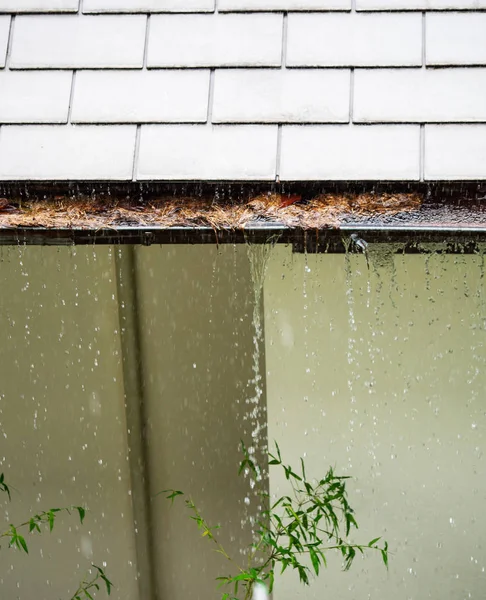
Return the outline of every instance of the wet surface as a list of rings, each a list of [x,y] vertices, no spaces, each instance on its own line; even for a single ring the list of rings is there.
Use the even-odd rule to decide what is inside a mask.
[[[255,185],[248,186],[180,184],[138,187],[129,184],[116,186],[99,184],[71,187],[64,185],[2,186],[0,201],[0,244],[105,244],[134,243],[146,245],[157,243],[240,243],[250,239],[255,242],[267,240],[269,235],[278,234],[280,242],[291,242],[297,247],[317,248],[323,246],[332,251],[344,251],[340,233],[358,230],[372,241],[406,241],[409,249],[418,241],[447,240],[452,243],[470,243],[472,234],[481,237],[486,230],[486,191],[483,183],[428,185],[407,185],[398,183],[374,185],[288,185],[276,191]]]

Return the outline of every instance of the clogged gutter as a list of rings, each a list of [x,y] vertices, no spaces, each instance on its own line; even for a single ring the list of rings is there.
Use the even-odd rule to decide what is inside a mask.
[[[123,226],[168,228],[179,227],[209,227],[215,230],[229,229],[234,230],[249,228],[252,224],[267,225],[277,224],[288,228],[311,229],[337,228],[347,222],[365,222],[376,217],[383,219],[418,214],[422,205],[422,196],[417,193],[334,193],[322,194],[305,201],[297,194],[289,195],[268,192],[238,203],[218,200],[214,198],[175,197],[161,197],[142,203],[104,197],[94,199],[89,197],[72,199],[61,197],[51,200],[24,200],[17,202],[8,198],[0,198],[0,229],[28,228],[65,229],[87,229],[91,230],[114,229]]]

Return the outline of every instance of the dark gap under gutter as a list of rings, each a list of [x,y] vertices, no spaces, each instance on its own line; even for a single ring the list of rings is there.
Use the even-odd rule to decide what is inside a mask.
[[[60,196],[75,198],[81,196],[108,196],[114,198],[129,198],[135,202],[145,202],[156,195],[205,197],[209,196],[238,201],[264,193],[301,194],[304,199],[323,193],[333,192],[352,193],[369,192],[379,194],[390,192],[415,192],[421,194],[427,202],[476,202],[486,199],[486,180],[411,182],[413,181],[293,181],[276,183],[272,182],[186,181],[162,182],[150,181],[145,182],[119,181],[0,181],[0,197],[25,199],[30,198],[45,199]]]

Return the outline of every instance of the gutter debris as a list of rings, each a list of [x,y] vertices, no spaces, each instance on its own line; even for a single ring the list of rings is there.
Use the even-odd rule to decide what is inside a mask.
[[[363,223],[376,218],[381,220],[418,214],[423,204],[423,196],[418,193],[322,193],[310,199],[304,199],[298,194],[268,193],[234,203],[226,199],[170,196],[151,199],[142,203],[125,199],[116,199],[108,197],[90,197],[39,199],[14,201],[7,198],[0,198],[0,229],[38,228],[53,229],[85,229],[90,230],[115,229],[122,227],[174,228],[179,227],[204,228],[210,227],[214,230],[243,230],[252,226],[276,225],[286,228],[309,230],[314,229],[337,229],[348,222]]]

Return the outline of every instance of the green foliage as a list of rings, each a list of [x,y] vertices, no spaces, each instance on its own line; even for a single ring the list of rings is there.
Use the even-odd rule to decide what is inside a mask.
[[[4,479],[4,475],[2,472],[0,475],[0,491],[6,492],[10,501],[11,497],[10,490],[7,484],[5,483]]]
[[[113,584],[107,577],[103,569],[93,564],[95,570],[95,574],[91,579],[83,580],[70,600],[93,600],[92,591],[95,590],[99,591],[101,582],[106,588],[107,594],[110,595]]]
[[[0,531],[0,540],[5,537],[8,542],[8,547],[17,549],[25,554],[29,553],[28,545],[25,537],[24,530],[29,534],[40,534],[43,530],[51,532],[55,525],[56,519],[60,513],[66,513],[70,515],[74,512],[78,516],[80,523],[83,524],[86,514],[86,509],[81,506],[73,506],[68,508],[52,508],[46,511],[42,511],[34,515],[25,521],[17,525],[10,524],[6,530],[2,533]],[[93,600],[92,592],[100,589],[100,584],[105,587],[108,595],[110,595],[113,585],[106,575],[103,569],[98,566],[93,564],[95,572],[91,578],[87,578],[81,582],[76,591],[70,598],[70,600]],[[0,475],[0,492],[6,493],[11,501],[10,487],[5,483],[3,472]]]
[[[234,568],[234,574],[217,577],[218,586],[227,589],[222,594],[222,600],[250,600],[255,584],[265,584],[271,593],[273,588],[276,566],[282,574],[288,567],[296,571],[301,583],[308,586],[312,572],[317,576],[327,564],[326,554],[333,551],[341,554],[344,570],[348,570],[357,555],[370,551],[378,552],[385,566],[388,566],[388,542],[378,544],[382,538],[378,537],[365,544],[356,544],[346,541],[351,531],[358,528],[354,513],[347,499],[346,481],[348,477],[337,476],[331,468],[321,480],[309,480],[306,474],[304,460],[300,461],[300,471],[296,472],[291,466],[283,463],[279,447],[276,443],[276,454],[269,454],[269,466],[281,468],[291,487],[291,495],[282,496],[272,503],[269,494],[263,489],[258,489],[264,508],[257,522],[255,541],[248,550],[248,563],[242,567],[229,555],[218,541],[215,534],[219,526],[210,527],[190,497],[183,499],[202,535],[214,543],[215,550],[231,562]],[[248,469],[253,472],[258,483],[262,481],[260,469],[242,442],[243,459],[240,464],[239,475]],[[172,504],[176,498],[185,496],[181,490],[164,490]]]

